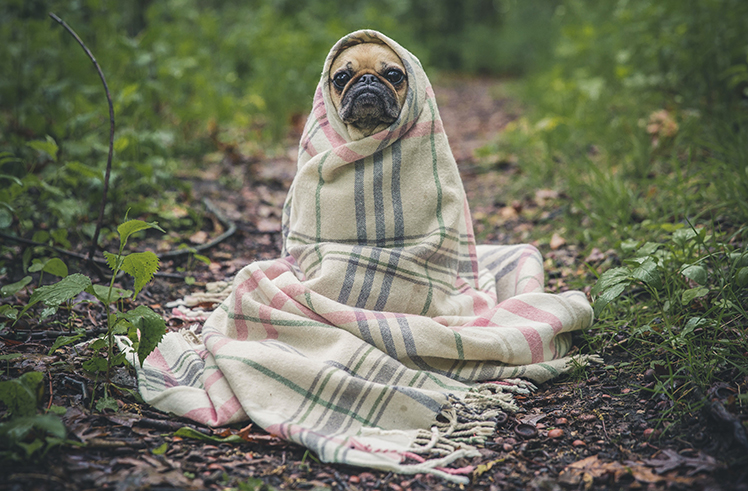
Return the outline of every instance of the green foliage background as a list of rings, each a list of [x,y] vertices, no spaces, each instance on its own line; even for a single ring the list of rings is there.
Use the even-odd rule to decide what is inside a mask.
[[[679,193],[663,192],[662,206],[694,213],[718,206],[740,219],[748,218],[748,136],[745,122],[748,80],[748,4],[742,0],[676,0],[599,2],[592,0],[360,0],[348,2],[271,0],[221,1],[5,0],[0,11],[0,107],[0,205],[0,230],[62,245],[91,236],[95,206],[101,196],[108,137],[106,101],[94,68],[74,40],[46,15],[52,10],[72,26],[95,54],[107,78],[114,100],[117,125],[112,195],[107,215],[114,224],[128,207],[132,216],[170,218],[163,203],[187,198],[175,173],[216,149],[217,143],[256,142],[265,147],[283,136],[293,115],[306,115],[325,54],[333,42],[346,33],[364,26],[382,30],[418,55],[432,74],[441,71],[522,76],[519,92],[532,107],[525,124],[510,131],[500,149],[523,154],[522,165],[537,183],[553,182],[600,197],[606,206],[579,201],[602,224],[629,223],[642,213],[644,192],[634,188],[649,176],[679,176]],[[658,108],[669,111],[681,126],[677,135],[654,149],[640,122]],[[557,172],[559,159],[574,172]],[[603,157],[592,155],[592,148],[602,148]]]
[[[348,2],[272,0],[131,0],[4,0],[0,5],[0,219],[0,233],[69,248],[89,241],[102,191],[109,131],[107,105],[97,74],[76,42],[47,15],[53,11],[74,28],[93,52],[107,77],[114,101],[117,125],[111,193],[107,210],[110,241],[121,215],[159,221],[170,232],[201,226],[198,214],[181,217],[169,211],[177,203],[193,204],[180,171],[201,166],[204,156],[226,145],[245,144],[268,153],[285,136],[294,116],[306,116],[324,58],[331,45],[344,34],[360,28],[380,29],[416,54],[432,76],[445,72],[506,77],[499,90],[522,102],[523,114],[479,154],[488,173],[498,164],[512,172],[512,183],[497,200],[520,201],[540,187],[553,187],[569,203],[552,225],[577,252],[614,249],[598,267],[601,279],[594,291],[599,322],[587,337],[591,353],[625,344],[618,336],[626,333],[635,363],[666,363],[669,375],[650,391],[669,394],[671,401],[689,401],[692,381],[702,391],[714,381],[746,379],[748,280],[748,6],[747,0],[353,0]],[[34,258],[28,247],[19,266],[15,249],[0,241],[0,278],[20,277],[28,271],[56,274],[47,259]],[[56,446],[60,436],[42,420],[35,423],[51,434],[37,445]],[[31,281],[30,277],[4,287],[2,295],[12,296]],[[606,305],[615,303],[629,311],[610,315]],[[24,448],[29,456],[42,447]],[[7,304],[0,315],[17,309]]]

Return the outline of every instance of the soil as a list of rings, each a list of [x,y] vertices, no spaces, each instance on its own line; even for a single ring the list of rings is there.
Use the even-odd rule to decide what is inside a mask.
[[[531,396],[516,396],[521,411],[508,417],[476,458],[457,463],[473,467],[470,485],[459,486],[428,475],[413,476],[321,463],[302,447],[279,440],[248,422],[244,428],[214,430],[149,408],[124,390],[115,392],[120,411],[102,413],[91,409],[92,396],[100,396],[100,390],[81,368],[81,358],[70,345],[46,355],[61,327],[52,322],[0,332],[0,355],[20,353],[24,356],[7,361],[3,381],[32,370],[45,372],[43,403],[68,408],[64,418],[71,442],[53,448],[42,462],[20,463],[2,469],[1,490],[136,489],[263,489],[268,486],[280,489],[389,490],[632,489],[748,489],[745,463],[747,450],[741,442],[736,397],[731,391],[715,389],[705,410],[666,426],[660,420],[672,403],[665,396],[651,397],[656,372],[632,373],[621,368],[630,357],[621,347],[602,354],[606,362],[541,385]],[[169,318],[169,329],[178,329],[185,324],[171,315],[165,304],[204,287],[205,282],[230,279],[241,267],[254,260],[277,257],[280,249],[280,210],[295,170],[295,135],[290,136],[287,152],[271,157],[225,152],[194,179],[194,206],[203,206],[198,198],[208,198],[238,230],[229,238],[201,253],[211,258],[209,266],[184,256],[163,261],[160,275],[137,298]],[[564,200],[551,190],[530,190],[521,202],[503,203],[499,197],[515,171],[511,163],[489,173],[478,166],[474,151],[496,139],[506,124],[518,116],[517,104],[497,96],[495,79],[448,79],[434,89],[448,136],[460,168],[474,215],[499,217],[476,225],[479,236],[488,241],[515,243],[525,241],[529,226],[550,226],[547,219]],[[562,240],[545,247],[551,292],[565,289],[564,276],[583,261],[576,248]],[[70,323],[93,331],[105,325],[100,311],[80,307]],[[207,219],[203,230],[189,238],[197,248],[225,230],[225,222]],[[225,443],[175,436],[175,430],[187,426],[206,436],[240,436],[240,443]],[[520,217],[517,210],[537,206],[545,220],[534,223]],[[124,368],[115,375],[121,388],[135,383]],[[153,243],[155,250],[169,245]]]

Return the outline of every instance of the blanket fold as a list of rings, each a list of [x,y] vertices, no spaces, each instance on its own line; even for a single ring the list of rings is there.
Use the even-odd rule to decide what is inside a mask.
[[[272,433],[306,446],[324,460],[408,473],[430,472],[465,483],[465,478],[444,467],[459,457],[477,455],[472,445],[482,443],[494,431],[497,411],[513,411],[511,393],[533,388],[518,377],[544,382],[569,368],[570,331],[589,327],[593,321],[590,305],[580,291],[555,295],[543,293],[544,275],[540,253],[532,245],[476,246],[466,195],[439,116],[432,88],[417,58],[380,32],[356,31],[337,42],[328,56],[300,144],[298,169],[283,209],[284,247],[280,259],[251,263],[237,274],[228,297],[200,328],[168,334],[138,372],[139,390],[147,403],[209,425],[224,425],[250,419]],[[399,119],[384,131],[362,138],[351,134],[332,106],[329,93],[329,69],[336,55],[346,47],[359,42],[379,42],[390,46],[404,62],[409,90]]]

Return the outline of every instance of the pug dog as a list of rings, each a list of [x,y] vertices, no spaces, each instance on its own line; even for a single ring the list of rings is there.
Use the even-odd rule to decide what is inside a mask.
[[[407,76],[401,59],[392,49],[383,44],[372,42],[353,45],[341,51],[331,65],[329,84],[331,98],[338,114],[354,136],[366,137],[384,129],[397,120],[405,100],[408,86]]]

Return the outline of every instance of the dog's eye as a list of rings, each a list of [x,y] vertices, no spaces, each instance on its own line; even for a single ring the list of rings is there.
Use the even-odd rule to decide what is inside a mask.
[[[403,72],[397,69],[390,69],[385,73],[385,77],[386,77],[388,81],[394,85],[396,85],[400,83],[404,80],[404,76]]]
[[[333,83],[337,88],[342,90],[351,78],[350,74],[346,72],[340,72],[335,74],[333,78]]]

